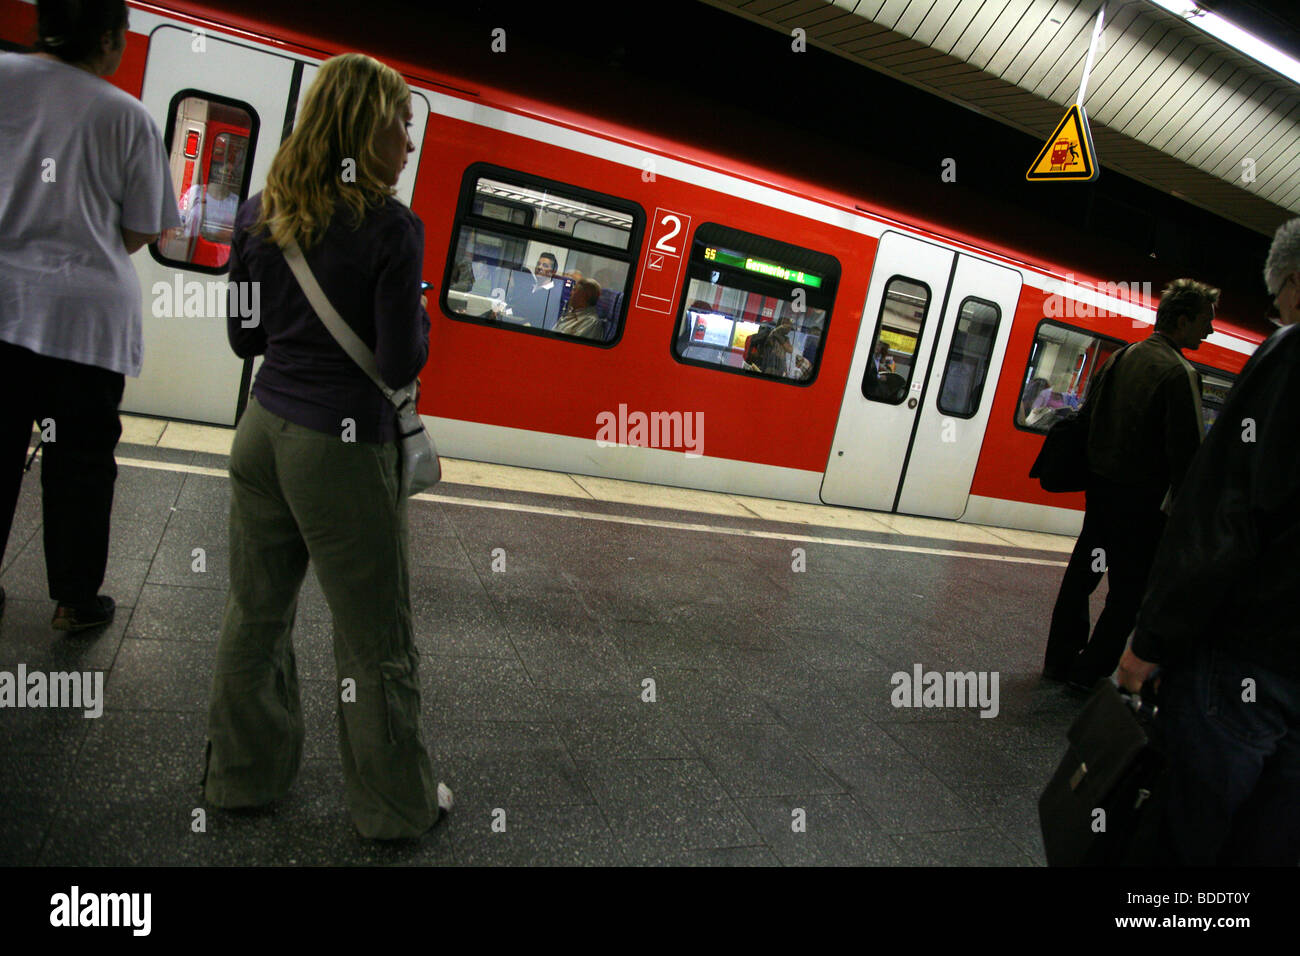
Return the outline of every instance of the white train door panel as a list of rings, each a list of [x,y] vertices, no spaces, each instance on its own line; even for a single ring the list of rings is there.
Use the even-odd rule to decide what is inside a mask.
[[[243,363],[230,350],[226,334],[225,296],[209,294],[210,283],[225,283],[225,267],[202,269],[175,262],[160,262],[151,248],[132,257],[142,284],[145,355],[140,379],[128,379],[122,406],[125,411],[220,424],[234,423]],[[246,104],[256,113],[256,135],[248,145],[252,165],[246,195],[260,191],[279,142],[288,105],[295,63],[293,59],[166,24],[151,33],[141,100],[165,134],[173,102],[181,91]],[[201,136],[193,139],[193,150],[205,156]]]
[[[821,493],[825,503],[888,511],[894,509],[911,439],[919,414],[918,407],[953,268],[954,251],[891,231],[881,236],[850,372]]]
[[[927,379],[895,510],[904,513],[954,519],[963,515],[978,460],[1022,282],[1020,272],[963,254],[958,260]]]

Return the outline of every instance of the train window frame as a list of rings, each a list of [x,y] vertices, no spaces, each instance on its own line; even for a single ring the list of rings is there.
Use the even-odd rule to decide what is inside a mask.
[[[164,129],[163,144],[170,158],[180,104],[190,97],[203,98],[210,102],[243,111],[250,119],[248,142],[236,209],[247,201],[262,123],[256,109],[248,102],[193,87],[182,89],[175,93],[169,102],[167,118]],[[212,275],[223,275],[229,272],[230,256],[222,266],[210,266],[173,258],[163,254],[158,247],[161,237],[148,245],[149,253],[156,262],[168,268],[177,268]]]
[[[968,420],[975,418],[979,413],[988,383],[988,371],[991,367],[993,354],[997,346],[997,337],[1003,317],[1003,311],[997,303],[977,296],[971,295],[964,297],[958,307],[949,347],[948,354],[944,360],[944,370],[940,380],[938,397],[936,407],[940,413],[950,418]],[[950,371],[952,367],[953,347],[963,310],[970,302],[995,309],[996,317],[989,339],[989,352],[984,358],[986,366],[984,378],[975,397],[974,407],[967,415],[946,410],[943,406],[943,398]]]
[[[635,283],[647,217],[643,207],[636,201],[553,179],[537,174],[484,162],[474,162],[465,168],[459,189],[456,208],[449,236],[448,250],[438,297],[438,306],[444,316],[454,321],[540,337],[548,340],[611,349],[622,341]],[[457,261],[461,232],[466,227],[494,232],[523,241],[547,241],[567,248],[625,263],[628,268],[615,321],[614,333],[607,341],[558,333],[553,330],[488,319],[455,311],[449,306],[448,295]],[[628,214],[633,218],[626,250],[535,226],[507,222],[473,212],[477,183],[484,178],[518,184],[522,187],[542,190]]]
[[[819,249],[771,238],[763,234],[713,221],[706,221],[696,225],[689,238],[689,254],[685,256],[684,279],[679,287],[680,299],[667,345],[669,354],[678,364],[741,376],[747,379],[772,382],[807,388],[818,380],[826,343],[843,275],[843,266],[838,258]],[[824,317],[810,375],[806,378],[791,378],[695,358],[685,357],[677,350],[681,342],[690,300],[689,290],[700,262],[706,247],[723,245],[740,239],[756,240],[774,247],[784,247],[806,255],[818,256],[828,261],[821,291],[817,292],[817,298],[825,297],[825,305],[812,306],[824,310]],[[762,295],[783,300],[785,281],[712,261],[706,270],[722,275],[741,277],[757,286]],[[716,230],[716,241],[701,237],[702,232],[707,237]]]
[[[913,358],[920,352],[921,338],[928,320],[935,298],[933,290],[929,283],[902,273],[894,273],[884,282],[879,311],[873,329],[867,366],[858,390],[864,399],[885,405],[896,406],[902,405],[910,392],[916,366],[915,360],[910,367],[908,377],[896,401],[889,401],[877,395],[868,394],[865,386],[871,365],[871,354],[875,351],[883,326],[886,302],[890,287],[897,279],[925,289],[926,296],[925,308],[916,334],[916,350],[913,354]]]
[[[1034,357],[1033,344],[1037,343],[1040,331],[1045,326],[1052,326],[1117,344],[1116,351],[1134,343],[1098,330],[1070,324],[1054,319],[1044,318],[1035,325],[1031,341],[1031,349],[1019,381],[1017,399],[1012,403],[1011,416],[1012,426],[1017,431],[1042,438],[1046,435],[1051,425],[1042,428],[1021,424],[1017,419],[1025,383],[1028,379],[1030,364]],[[1080,408],[1087,399],[1086,394],[1080,403]]]

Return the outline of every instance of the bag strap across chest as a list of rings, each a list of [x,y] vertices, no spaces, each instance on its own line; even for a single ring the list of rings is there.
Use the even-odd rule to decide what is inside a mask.
[[[384,396],[397,405],[404,404],[407,389],[395,390],[387,386],[380,376],[374,354],[334,308],[323,291],[296,241],[290,240],[282,249],[285,258],[306,297],[317,315],[338,344],[376,385]]]

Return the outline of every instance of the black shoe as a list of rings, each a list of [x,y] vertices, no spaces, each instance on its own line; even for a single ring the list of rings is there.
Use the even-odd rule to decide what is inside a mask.
[[[114,599],[105,595],[100,595],[92,600],[73,605],[59,605],[51,623],[52,629],[74,633],[108,625],[113,619],[116,605]]]

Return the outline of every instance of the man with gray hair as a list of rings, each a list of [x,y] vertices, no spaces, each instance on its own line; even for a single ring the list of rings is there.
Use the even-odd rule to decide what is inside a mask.
[[[1188,471],[1154,563],[1129,650],[1124,653],[1116,676],[1122,685],[1136,691],[1160,667],[1157,722],[1168,768],[1165,840],[1171,862],[1188,865],[1298,865],[1300,859],[1300,590],[1300,327],[1300,218],[1277,229],[1264,274],[1282,325],[1250,357]]]
[[[1203,436],[1200,377],[1181,355],[1181,349],[1195,350],[1210,333],[1219,290],[1191,279],[1177,279],[1162,291],[1153,334],[1111,357],[1089,386],[1088,482],[1084,524],[1065,572],[1052,616],[1043,672],[1048,679],[1063,680],[1084,691],[1115,670],[1133,625],[1166,518],[1161,508],[1168,495],[1175,495]],[[1105,573],[1110,585],[1104,608],[1089,639],[1089,597]]]
[[[1274,300],[1266,315],[1270,321],[1279,326],[1294,324],[1300,311],[1300,238],[1300,217],[1289,221],[1278,228],[1265,264],[1264,275],[1266,286]]]
[[[555,331],[562,334],[594,339],[602,339],[604,334],[604,326],[596,308],[601,292],[600,285],[591,279],[581,278],[576,281],[570,297],[567,309],[555,327]]]

